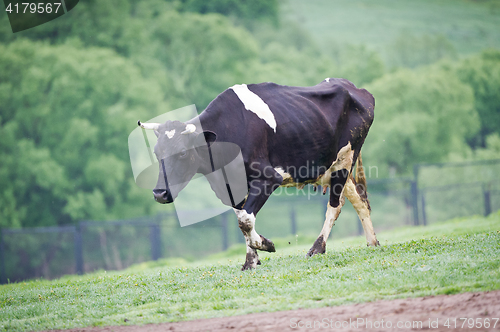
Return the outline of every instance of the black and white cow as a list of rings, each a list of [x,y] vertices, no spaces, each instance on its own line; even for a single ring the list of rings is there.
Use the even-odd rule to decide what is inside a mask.
[[[260,263],[257,250],[275,252],[274,243],[255,232],[255,217],[274,190],[280,186],[293,186],[302,187],[306,184],[321,185],[325,191],[329,186],[330,195],[323,229],[307,254],[309,256],[325,252],[327,239],[344,203],[344,196],[352,203],[362,223],[368,245],[378,245],[370,217],[370,208],[366,193],[366,183],[361,165],[360,151],[374,117],[374,98],[367,90],[357,88],[349,80],[328,78],[314,87],[293,87],[267,83],[233,86],[217,96],[199,116],[187,122],[169,121],[163,124],[139,123],[142,128],[155,130],[158,140],[154,150],[160,163],[160,172],[157,186],[153,191],[155,200],[160,203],[171,203],[182,188],[173,192],[168,185],[173,177],[179,176],[184,179],[190,179],[197,173],[208,174],[213,167],[200,150],[192,147],[200,146],[196,142],[205,141],[209,145],[215,142],[229,142],[235,144],[241,149],[248,188],[246,197],[241,201],[231,203],[237,216],[239,225],[246,239],[247,252],[243,270],[255,268]],[[351,173],[358,158],[358,167],[356,172],[357,184]],[[202,124],[199,129],[195,123]]]

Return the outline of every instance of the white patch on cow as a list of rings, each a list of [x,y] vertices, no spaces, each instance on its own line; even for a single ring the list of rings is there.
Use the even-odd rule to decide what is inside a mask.
[[[280,174],[281,177],[282,175],[283,181],[289,180],[288,179],[292,178],[290,174],[284,171],[285,170],[281,167],[277,167],[273,169],[275,170],[275,171]]]
[[[165,131],[165,135],[170,139],[175,135],[176,130],[174,129],[170,131]]]
[[[362,200],[357,191],[354,183],[350,177],[344,187],[344,191],[347,198],[351,203],[355,209],[361,221],[365,234],[368,245],[376,246],[378,242],[374,231],[370,215],[370,211],[366,202]]]
[[[247,110],[252,112],[256,114],[259,118],[263,120],[276,132],[277,124],[275,118],[268,105],[257,95],[248,89],[247,84],[243,84],[239,85],[235,85],[231,88],[236,94]]]
[[[330,184],[331,174],[336,171],[343,169],[348,169],[350,172],[352,165],[354,152],[351,147],[350,141],[347,145],[341,148],[337,155],[337,159],[333,162],[329,169],[325,173],[325,174],[318,179],[317,184],[324,186],[328,186]]]
[[[329,82],[330,78],[326,78],[325,81],[328,82]]]
[[[353,161],[353,158],[354,152],[351,147],[351,143],[349,141],[348,144],[340,149],[340,151],[338,152],[336,161],[332,164],[332,171],[335,171],[343,169],[351,169]]]
[[[260,249],[262,246],[262,239],[258,234],[255,229],[255,221],[256,219],[253,213],[249,214],[244,210],[238,210],[233,208],[236,214],[240,228],[245,236],[246,242],[248,247],[255,249]]]
[[[282,167],[277,167],[273,169],[284,179],[280,185],[282,187],[295,187],[299,185],[300,184],[296,183],[292,176],[287,171],[286,173]]]

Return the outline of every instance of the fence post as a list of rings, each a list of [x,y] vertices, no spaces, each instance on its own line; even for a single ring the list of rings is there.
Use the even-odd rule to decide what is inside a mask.
[[[82,275],[84,271],[83,255],[82,236],[81,227],[80,222],[76,227],[75,225],[74,241],[75,245],[74,246],[75,262],[76,272],[77,274]]]
[[[0,229],[0,284],[6,284],[7,282],[5,267],[4,256],[4,246],[3,231],[4,230]]]
[[[414,180],[410,182],[411,184],[411,189],[410,187],[411,194],[411,198],[413,210],[413,217],[414,225],[417,226],[419,225],[418,201],[418,177],[419,165],[415,164],[413,168],[414,176]]]
[[[483,188],[484,206],[484,216],[487,216],[492,213],[491,208],[491,196],[490,185],[488,184],[483,184]]]
[[[419,223],[418,202],[418,191],[417,184],[414,180],[410,182],[411,188],[410,187],[411,196],[411,202],[413,213],[413,223],[416,227]]]
[[[425,198],[424,191],[422,191],[421,198],[422,213],[422,217],[423,225],[426,226],[427,224],[426,211]]]
[[[222,250],[224,251],[228,249],[228,232],[227,217],[227,213],[222,213],[221,216],[221,228],[222,246]]]
[[[292,235],[296,235],[297,233],[296,213],[295,209],[293,205],[291,205],[290,208],[290,215],[291,233]]]
[[[160,231],[160,227],[158,223],[153,223],[151,224],[150,225],[150,238],[151,250],[152,260],[157,260],[162,257],[161,256],[161,242]]]

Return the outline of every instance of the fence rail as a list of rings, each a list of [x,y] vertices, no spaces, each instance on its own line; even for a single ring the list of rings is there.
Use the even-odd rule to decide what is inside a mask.
[[[2,229],[0,233],[0,282],[16,281],[37,277],[51,278],[74,273],[80,274],[98,269],[121,269],[136,263],[170,257],[198,257],[226,249],[232,244],[244,242],[233,212],[228,212],[210,220],[181,228],[174,213],[164,213],[154,216],[103,222],[86,220],[72,226],[59,226],[18,229]],[[372,205],[372,219],[377,230],[403,225],[426,225],[436,221],[464,215],[479,214],[487,215],[500,208],[500,159],[481,162],[415,164],[413,177],[368,180],[369,197]],[[268,237],[302,234],[315,237],[323,222],[328,196],[321,196],[319,189],[315,194],[309,192],[292,196],[282,195],[273,195],[257,218],[266,222],[257,223],[258,231]],[[363,230],[360,222],[352,207],[346,204],[333,232],[332,237],[362,234]],[[488,177],[475,168],[487,166],[492,175]],[[461,171],[468,176],[466,184],[460,177]],[[450,168],[454,170],[449,174],[443,171]],[[469,174],[481,174],[477,179]]]

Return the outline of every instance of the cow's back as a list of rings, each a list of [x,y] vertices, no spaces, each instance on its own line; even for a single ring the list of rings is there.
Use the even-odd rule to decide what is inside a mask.
[[[353,146],[362,143],[373,120],[374,99],[370,93],[363,89],[358,89],[350,82],[344,79],[330,79],[312,87],[295,87],[283,86],[272,83],[265,83],[247,86],[249,89],[260,97],[268,104],[276,119],[277,126],[275,135],[267,133],[271,161],[275,165],[300,167],[308,162],[328,166],[335,160],[338,151],[350,141]]]
[[[246,161],[267,159],[274,166],[298,168],[305,165],[330,166],[335,159],[340,148],[350,142],[354,146],[362,144],[373,119],[374,100],[372,95],[365,90],[356,88],[352,83],[344,79],[328,79],[315,86],[309,87],[296,87],[284,86],[273,83],[249,84],[248,89],[260,98],[269,108],[276,123],[274,129],[268,120],[264,120],[245,108],[243,102],[232,88],[226,90],[213,101],[201,115],[205,128],[216,132],[220,140],[234,142],[240,146]]]

